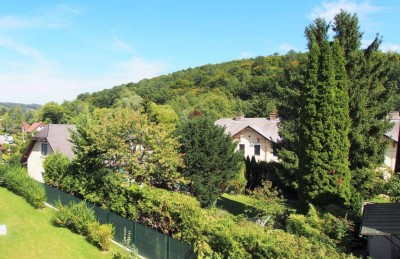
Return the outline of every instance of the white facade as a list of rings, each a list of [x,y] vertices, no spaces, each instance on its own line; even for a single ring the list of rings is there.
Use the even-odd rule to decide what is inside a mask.
[[[43,166],[43,162],[47,155],[53,153],[53,151],[48,143],[46,142],[37,141],[32,149],[27,161],[27,170],[29,175],[36,180],[40,182],[44,182],[43,176],[44,170]],[[47,151],[45,147],[45,146],[47,146]]]
[[[273,152],[272,142],[251,128],[247,127],[233,136],[234,140],[238,142],[236,151],[242,151],[245,157],[250,157],[250,158],[254,156],[257,162],[262,161],[269,162],[274,161],[278,161],[278,157]]]
[[[389,139],[389,142],[388,147],[385,153],[384,164],[389,167],[394,171],[395,169],[396,162],[397,146],[397,142],[393,141],[394,140]]]

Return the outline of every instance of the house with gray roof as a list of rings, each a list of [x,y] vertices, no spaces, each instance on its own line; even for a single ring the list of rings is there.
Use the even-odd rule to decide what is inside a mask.
[[[278,126],[279,122],[279,117],[273,113],[267,118],[245,118],[242,116],[238,116],[234,118],[223,118],[216,121],[214,124],[225,127],[226,133],[232,136],[234,140],[238,142],[237,150],[243,153],[245,157],[255,157],[256,161],[263,161],[270,162],[279,160],[273,148],[273,143],[276,143],[280,141],[279,130]],[[393,123],[393,127],[389,131],[385,133],[383,137],[387,140],[389,144],[386,151],[383,163],[394,171],[396,168],[396,160],[398,149],[398,144],[400,125],[400,120],[399,111],[389,113],[388,119]]]
[[[55,153],[60,153],[70,158],[70,159],[74,158],[73,148],[73,144],[71,140],[71,131],[76,131],[75,125],[55,124],[50,124],[45,126],[42,130],[33,136],[32,139],[25,150],[21,159],[21,163],[25,164],[27,168],[28,174],[33,178],[41,182],[44,182],[43,177],[44,170],[43,167],[43,162],[46,157],[50,154]]]
[[[276,114],[271,114],[270,118],[245,118],[242,116],[238,116],[235,118],[223,118],[216,121],[215,124],[224,127],[227,134],[232,136],[234,140],[238,142],[237,150],[243,153],[244,157],[255,157],[256,161],[266,161],[264,162],[279,161],[272,144],[280,141],[280,137],[278,133],[278,127],[279,119]]]
[[[383,259],[400,258],[400,203],[381,203],[379,204],[366,204],[363,209],[362,225],[360,235],[368,237],[368,253],[371,258]]]
[[[400,118],[398,110],[397,112],[392,112],[389,114],[389,118],[392,123],[393,123],[393,127],[387,132],[384,135],[384,139],[386,139],[389,143],[385,154],[385,158],[384,161],[385,165],[389,167],[394,171],[396,170],[396,160],[398,149],[398,144],[400,125]]]

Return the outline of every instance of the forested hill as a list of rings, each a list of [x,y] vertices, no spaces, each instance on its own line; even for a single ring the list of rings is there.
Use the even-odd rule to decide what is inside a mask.
[[[36,110],[40,109],[41,105],[37,104],[24,104],[16,103],[4,102],[0,102],[0,110],[6,111],[10,109],[15,107],[19,107],[23,110]]]
[[[180,117],[185,116],[196,109],[215,118],[234,116],[240,112],[248,117],[266,117],[271,111],[276,110],[277,98],[282,95],[282,90],[291,87],[293,78],[297,76],[302,68],[306,55],[292,51],[285,55],[277,55],[232,61],[214,65],[210,64],[180,71],[150,79],[145,79],[137,83],[130,83],[90,94],[86,93],[78,96],[76,101],[84,101],[96,107],[104,108],[121,107],[130,107],[136,109],[145,103],[155,103],[160,108],[166,111],[173,111]],[[390,70],[390,80],[399,82],[400,74],[400,55],[395,53],[382,54],[382,62],[385,62]],[[393,108],[399,108],[398,102],[394,102]],[[398,94],[398,88],[395,93]]]

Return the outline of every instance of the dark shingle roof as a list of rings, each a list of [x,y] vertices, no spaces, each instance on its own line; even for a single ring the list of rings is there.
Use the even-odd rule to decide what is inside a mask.
[[[362,223],[361,231],[361,235],[389,235],[393,234],[396,235],[400,234],[400,203],[382,203],[380,204],[366,204],[364,207]]]

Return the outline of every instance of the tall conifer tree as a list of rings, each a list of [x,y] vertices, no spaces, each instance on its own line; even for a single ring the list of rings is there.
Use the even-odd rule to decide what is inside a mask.
[[[305,80],[300,96],[300,145],[298,154],[299,158],[299,196],[304,201],[314,201],[321,203],[336,202],[340,204],[348,201],[350,194],[350,174],[347,157],[349,150],[348,134],[349,128],[347,85],[346,74],[344,70],[343,53],[340,46],[335,42],[331,48],[327,34],[329,27],[323,19],[317,19],[314,24],[306,29],[309,49],[307,68]]]

